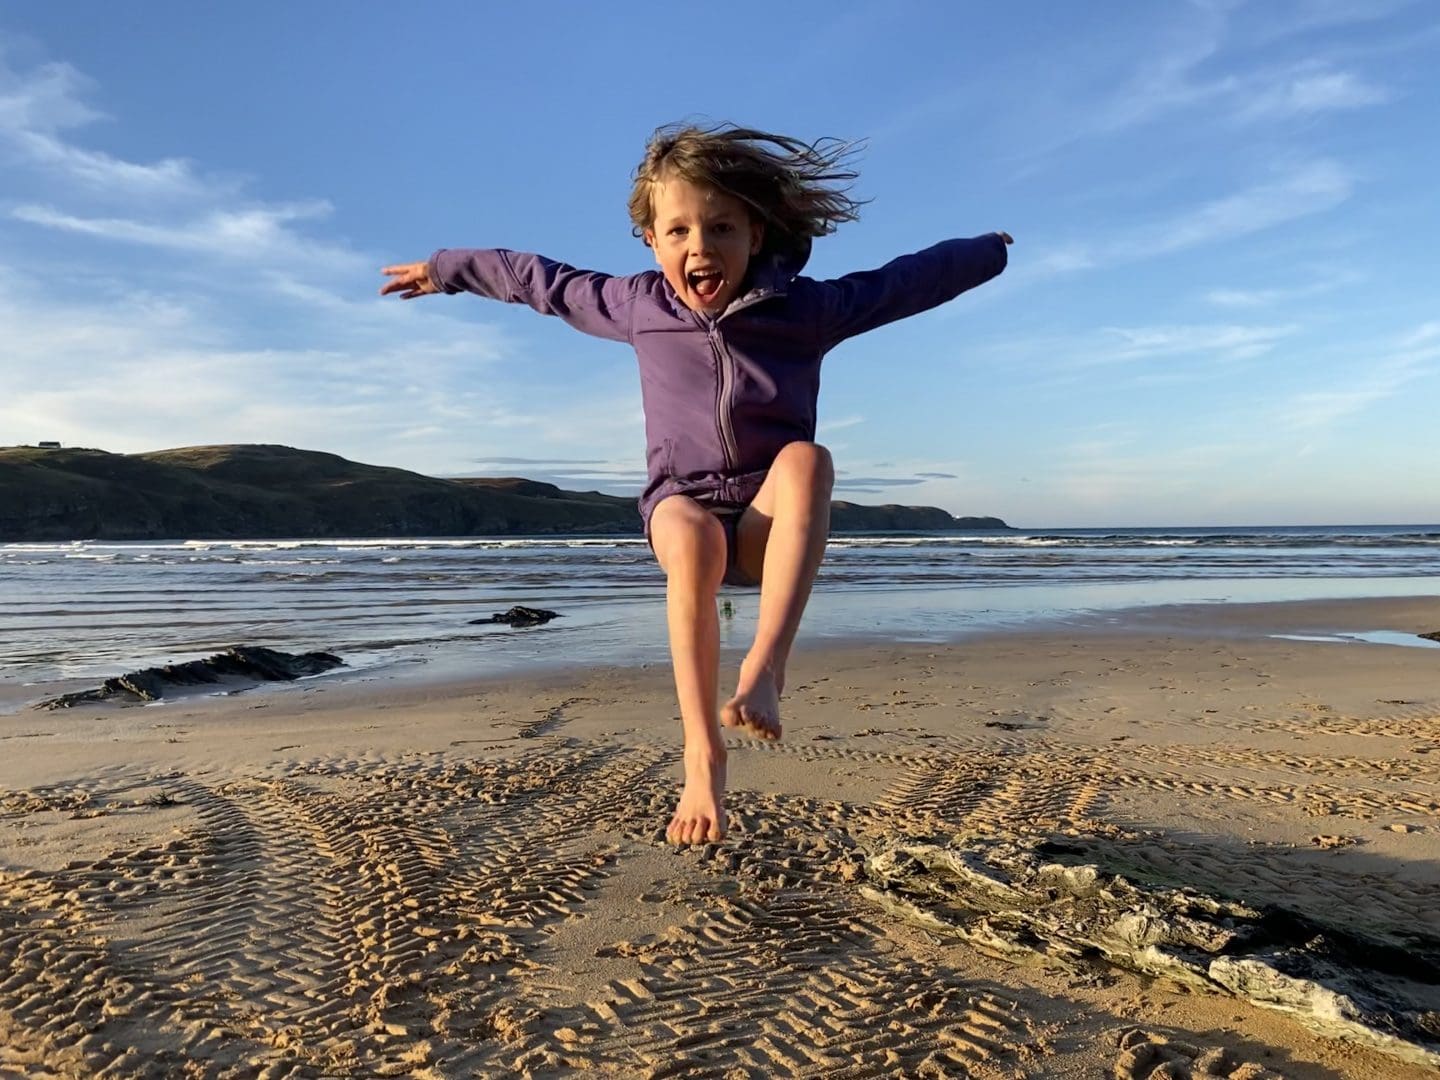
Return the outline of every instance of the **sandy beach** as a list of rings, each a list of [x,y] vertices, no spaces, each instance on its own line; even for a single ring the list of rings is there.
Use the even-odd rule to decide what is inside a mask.
[[[1440,1034],[1440,922],[1440,649],[1270,637],[1440,629],[1440,604],[1432,598],[1163,609],[941,646],[862,646],[797,652],[789,675],[783,742],[730,739],[730,837],[722,845],[678,851],[662,841],[679,782],[679,726],[666,667],[593,669],[454,685],[355,678],[161,704],[0,715],[0,1077],[647,1076],[1287,1077],[1404,1079],[1435,1075],[1413,1036],[1387,1045],[1321,1034],[1304,1018],[1241,996],[1141,973],[1012,933],[1010,953],[943,930],[981,917],[934,894],[929,926],[876,901],[876,854],[920,841],[979,859],[997,843],[1126,876],[1127,881],[1283,910],[1417,960],[1401,978]]]

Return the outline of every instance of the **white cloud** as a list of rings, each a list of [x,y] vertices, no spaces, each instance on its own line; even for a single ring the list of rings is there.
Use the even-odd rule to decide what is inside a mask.
[[[48,64],[21,76],[11,70],[0,55],[0,145],[9,145],[11,154],[19,163],[60,177],[82,187],[113,197],[120,194],[144,198],[169,198],[202,195],[208,185],[196,175],[190,162],[180,158],[168,158],[149,164],[130,162],[67,142],[59,133],[94,122],[103,115],[86,104],[83,98],[92,88],[88,80],[68,64]]]
[[[1154,258],[1250,235],[1334,209],[1349,198],[1353,189],[1353,177],[1337,162],[1323,159],[1294,166],[1287,174],[1175,212],[1146,224],[1117,228],[1104,240],[1088,244],[1076,243],[1025,260],[1005,276],[1010,282],[1067,274]],[[1209,294],[1212,303],[1254,307],[1268,300],[1264,293],[1217,290]]]
[[[328,203],[319,200],[305,203],[214,210],[195,219],[178,224],[145,222],[126,218],[83,217],[44,206],[24,205],[15,208],[10,216],[25,223],[93,237],[191,253],[210,258],[270,261],[283,266],[300,259],[313,269],[318,261],[333,269],[357,269],[368,263],[357,253],[306,238],[289,228],[290,223],[324,217],[331,211]]]
[[[1329,293],[1341,288],[1352,287],[1364,280],[1364,275],[1353,269],[1344,269],[1331,266],[1315,266],[1301,271],[1313,275],[1312,280],[1290,285],[1246,289],[1227,287],[1208,290],[1201,297],[1205,302],[1218,307],[1246,309],[1270,307]]]
[[[164,159],[152,164],[141,164],[125,161],[104,153],[76,147],[51,134],[20,129],[9,133],[10,141],[30,164],[49,169],[87,187],[112,195],[118,190],[149,197],[170,197],[178,194],[193,195],[203,193],[203,185],[188,162],[177,158]]]
[[[56,261],[0,268],[0,337],[6,349],[0,372],[0,441],[56,440],[126,452],[214,442],[270,442],[331,450],[351,457],[423,470],[467,471],[466,460],[523,446],[633,463],[641,460],[639,386],[622,380],[613,391],[537,399],[523,385],[495,374],[502,358],[508,370],[524,369],[525,351],[501,329],[473,321],[473,313],[434,302],[411,305],[377,297],[378,276],[357,292],[356,276],[380,261],[307,231],[331,214],[324,198],[271,202],[247,197],[236,183],[208,176],[179,156],[144,165],[92,150],[75,141],[75,131],[101,117],[85,103],[94,88],[73,68],[59,63],[16,75],[0,55],[0,154],[45,182],[46,198],[12,206],[2,224],[87,238],[86,281],[76,288],[73,267]],[[136,248],[161,256],[141,263]],[[222,276],[213,271],[216,262],[231,264]]]
[[[246,198],[235,180],[201,175],[187,159],[172,156],[150,164],[131,161],[79,145],[72,133],[103,116],[84,100],[95,92],[91,82],[68,64],[51,63],[23,73],[12,70],[0,54],[0,145],[16,165],[46,178],[60,177],[66,184],[47,184],[51,205],[23,204],[10,208],[10,218],[26,225],[205,257],[272,264],[280,275],[293,281],[297,265],[311,274],[357,269],[372,262],[350,250],[305,236],[296,226],[328,216],[332,207],[323,199],[270,203]],[[95,213],[94,205],[123,203],[124,213]]]
[[[1353,72],[1337,71],[1322,71],[1282,77],[1273,84],[1257,88],[1239,108],[1238,118],[1244,120],[1273,119],[1339,109],[1351,109],[1383,104],[1392,98],[1388,89],[1367,82]]]
[[[1288,294],[1282,289],[1255,289],[1249,290],[1227,289],[1214,289],[1205,294],[1206,301],[1217,306],[1248,308],[1269,306],[1284,298]]]
[[[1102,358],[1117,361],[1131,361],[1190,354],[1203,354],[1210,358],[1231,360],[1250,359],[1270,351],[1279,341],[1296,333],[1300,327],[1292,324],[1277,326],[1250,326],[1234,325],[1200,326],[1195,325],[1127,328],[1117,327],[1106,328],[1103,332],[1120,339],[1120,345],[1105,350]]]
[[[817,425],[817,434],[827,434],[866,423],[864,416],[850,416],[820,421]]]
[[[1419,379],[1435,375],[1440,368],[1440,323],[1427,323],[1400,339],[1393,350],[1349,367],[1359,373],[1336,381],[1333,385],[1295,394],[1279,408],[1279,423],[1294,430],[1311,430],[1325,428],[1394,396]]]
[[[350,457],[429,471],[446,463],[459,467],[475,454],[512,452],[517,444],[638,457],[639,387],[624,382],[608,397],[574,403],[547,400],[542,408],[524,391],[485,374],[499,365],[524,362],[512,341],[493,328],[375,298],[350,309],[316,311],[305,329],[325,347],[282,344],[283,333],[267,334],[276,344],[258,348],[239,345],[216,320],[213,302],[200,297],[176,298],[120,289],[56,297],[29,284],[17,268],[0,265],[0,338],[6,346],[0,371],[0,442],[32,442],[44,438],[128,453],[191,444],[267,442],[330,450]],[[354,328],[357,310],[372,315],[358,333]]]
[[[1389,12],[1268,10],[1279,5],[1195,3],[1153,9],[1170,15],[1147,28],[1140,19],[1131,30],[1134,40],[1129,68],[1123,60],[1100,73],[1088,64],[1057,65],[1052,85],[1033,91],[1046,102],[1049,139],[1028,149],[1028,156],[1043,157],[1080,141],[1114,137],[1144,126],[1168,122],[1222,130],[1240,125],[1282,124],[1294,118],[1381,105],[1393,99],[1393,91],[1359,71],[1340,65],[1339,58],[1347,44],[1333,39],[1312,44],[1306,59],[1281,63],[1255,63],[1257,37],[1285,37],[1308,28],[1336,26],[1381,16]]]
[[[50,133],[90,122],[102,116],[81,101],[85,92],[91,88],[90,81],[68,64],[60,63],[45,64],[24,76],[12,71],[0,52],[0,132],[26,132]]]
[[[1440,339],[1440,321],[1431,321],[1421,325],[1400,340],[1399,345],[1401,349],[1415,349]]]
[[[1073,272],[1097,267],[1096,255],[1084,248],[1076,245],[1068,248],[1041,254],[1029,262],[1036,273],[1047,275]]]
[[[1146,258],[1246,235],[1329,210],[1348,199],[1354,184],[1349,172],[1335,161],[1318,160],[1298,166],[1287,175],[1211,201],[1193,209],[1139,229],[1113,246],[1112,251],[1117,258]]]
[[[1058,505],[1070,505],[1072,514],[1111,513],[1123,505],[1139,508],[1159,502],[1193,504],[1193,509],[1202,519],[1207,505],[1224,499],[1215,488],[1214,477],[1252,451],[1252,440],[1248,433],[1216,440],[1200,427],[1156,433],[1126,424],[1107,423],[1076,433],[1068,444],[1059,444],[1043,482]]]

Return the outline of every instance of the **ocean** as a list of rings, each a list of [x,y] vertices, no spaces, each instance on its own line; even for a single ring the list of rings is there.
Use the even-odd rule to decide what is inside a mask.
[[[339,654],[348,664],[339,676],[378,671],[397,677],[422,669],[435,676],[494,675],[552,665],[666,663],[663,579],[643,539],[626,537],[15,543],[0,545],[0,710],[11,711],[53,686],[100,679],[145,666],[195,659],[240,642],[296,652],[319,649]],[[1158,605],[1440,594],[1440,525],[1319,527],[1068,529],[832,537],[801,632],[800,644],[855,638],[941,643],[985,631]],[[758,590],[723,588],[722,648],[744,648],[753,632]],[[555,610],[561,618],[526,630],[471,623],[517,604]]]

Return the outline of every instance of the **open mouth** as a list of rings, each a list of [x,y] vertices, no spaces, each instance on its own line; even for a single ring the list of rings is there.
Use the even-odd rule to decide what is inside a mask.
[[[687,273],[687,282],[692,292],[702,300],[707,303],[714,300],[719,293],[724,283],[723,274],[718,270],[703,270]]]

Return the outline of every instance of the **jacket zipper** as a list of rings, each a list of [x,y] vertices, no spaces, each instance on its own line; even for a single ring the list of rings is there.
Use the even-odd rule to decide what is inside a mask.
[[[733,359],[719,329],[719,322],[730,315],[781,294],[780,290],[764,291],[733,303],[714,320],[708,322],[708,335],[719,373],[718,397],[716,407],[717,426],[727,473],[738,467],[739,452],[735,437],[732,401],[735,377],[735,367]]]
[[[720,335],[717,323],[711,323],[708,331],[712,352],[715,358],[719,375],[716,408],[717,427],[727,473],[735,469],[738,459],[738,448],[735,443],[731,401],[734,379],[733,360]]]

